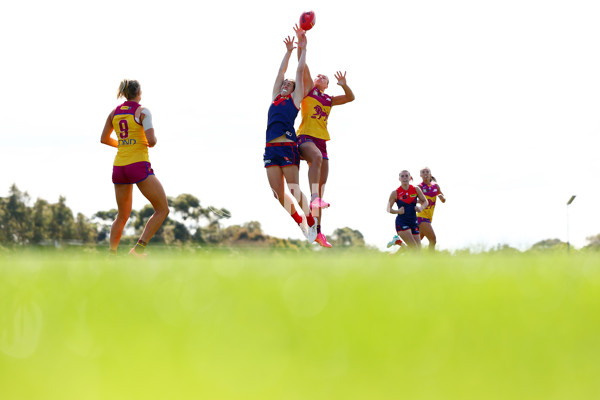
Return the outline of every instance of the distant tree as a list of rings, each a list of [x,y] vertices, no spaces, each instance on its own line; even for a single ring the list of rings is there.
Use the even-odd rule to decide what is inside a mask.
[[[112,209],[108,211],[99,211],[95,213],[92,217],[92,223],[95,225],[97,234],[97,241],[99,242],[109,239],[110,231],[112,224],[116,218],[118,211],[117,209]]]
[[[90,222],[88,218],[83,215],[82,213],[78,213],[75,224],[75,238],[82,241],[84,243],[95,243],[98,235],[94,225]]]
[[[52,216],[50,221],[49,228],[51,238],[58,241],[75,239],[75,226],[73,214],[70,208],[66,206],[66,198],[60,195],[58,203],[52,204],[50,206]]]
[[[587,237],[586,239],[589,243],[583,248],[586,250],[600,250],[600,233],[596,235]]]
[[[567,250],[567,243],[563,242],[558,239],[545,239],[534,244],[530,249],[532,251],[546,251]]]
[[[507,244],[499,244],[494,247],[490,249],[487,253],[493,254],[500,253],[504,255],[507,254],[520,254],[521,252],[517,249]]]
[[[360,231],[351,229],[352,228],[347,227],[336,229],[331,237],[330,241],[333,246],[338,247],[365,247],[364,237]]]
[[[30,200],[28,192],[21,192],[14,183],[10,188],[8,197],[0,199],[2,211],[0,214],[0,242],[8,244],[25,244],[29,243],[33,235],[33,222],[31,216],[31,208],[27,206]]]
[[[39,243],[46,241],[50,239],[50,231],[49,229],[52,217],[52,211],[49,204],[46,200],[40,199],[38,198],[36,202],[33,207],[32,215],[33,223],[32,229],[33,229],[32,235],[32,239],[33,243]]]

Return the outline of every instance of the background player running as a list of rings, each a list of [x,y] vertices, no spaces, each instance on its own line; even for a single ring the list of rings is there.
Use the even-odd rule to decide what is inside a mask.
[[[419,171],[423,182],[419,184],[419,187],[428,201],[428,206],[421,211],[417,213],[417,220],[419,227],[421,240],[425,236],[428,240],[430,250],[434,250],[436,243],[436,236],[432,226],[433,215],[436,203],[437,196],[443,204],[446,200],[435,178],[431,174],[431,170],[427,167],[425,167]]]
[[[269,183],[275,197],[292,217],[310,242],[314,241],[317,235],[316,223],[310,211],[309,203],[299,187],[299,164],[300,158],[296,141],[297,139],[294,124],[304,92],[304,86],[302,80],[306,56],[306,36],[303,30],[296,28],[296,33],[298,37],[298,50],[300,54],[296,75],[296,81],[284,79],[291,54],[294,48],[294,40],[288,37],[284,40],[286,51],[275,80],[273,91],[273,100],[268,112],[268,121],[266,133],[266,145],[263,159]],[[291,192],[306,215],[305,219],[296,210],[292,200],[285,192],[284,179]]]
[[[123,80],[119,87],[117,98],[123,97],[127,100],[110,113],[106,121],[101,137],[101,142],[110,146],[119,148],[114,161],[112,178],[114,185],[118,210],[118,214],[111,227],[110,240],[110,251],[112,255],[116,253],[123,230],[131,212],[133,184],[137,185],[142,194],[149,200],[154,209],[154,213],[148,220],[140,238],[135,246],[130,250],[129,255],[143,255],[145,248],[150,240],[162,224],[169,213],[167,198],[160,181],[156,178],[149,162],[148,147],[154,147],[157,141],[152,123],[152,117],[150,111],[140,105],[142,92],[139,82],[132,80]],[[112,130],[116,132],[118,139],[111,138]]]
[[[417,213],[417,221],[419,225],[420,238],[427,237],[429,244],[429,249],[434,250],[436,243],[436,236],[431,224],[436,202],[437,196],[443,204],[446,200],[435,178],[431,174],[431,170],[427,167],[421,169],[420,174],[422,181],[419,185],[424,195],[428,201],[428,206],[422,211]],[[394,245],[401,245],[402,241],[398,235],[395,235],[387,245],[388,248]]]
[[[416,213],[427,207],[428,203],[420,188],[410,185],[411,176],[407,170],[400,171],[400,178],[401,186],[391,193],[388,202],[387,211],[392,214],[397,214],[395,225],[397,233],[400,237],[410,248],[419,249],[421,248],[420,236]],[[392,209],[395,202],[398,209]],[[421,201],[421,207],[416,203]]]

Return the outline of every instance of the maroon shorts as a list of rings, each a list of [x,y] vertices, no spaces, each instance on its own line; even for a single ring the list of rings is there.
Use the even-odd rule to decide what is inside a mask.
[[[297,143],[299,148],[300,148],[303,143],[307,142],[311,142],[315,144],[317,148],[321,151],[323,159],[328,160],[327,150],[326,145],[326,140],[317,138],[310,136],[306,135],[302,135],[298,137]]]
[[[112,180],[114,184],[135,184],[140,182],[146,179],[150,175],[154,175],[154,171],[153,171],[149,162],[137,162],[128,165],[120,166],[113,166]]]

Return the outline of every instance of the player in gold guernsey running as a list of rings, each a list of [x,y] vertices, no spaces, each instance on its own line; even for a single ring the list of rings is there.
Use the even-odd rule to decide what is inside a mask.
[[[432,223],[433,215],[436,203],[436,198],[439,198],[442,203],[445,203],[446,199],[441,190],[435,178],[431,174],[431,170],[427,167],[425,167],[419,171],[422,179],[422,183],[418,185],[427,199],[429,205],[423,210],[417,214],[421,238],[426,237],[429,243],[429,250],[434,250],[437,239],[434,231],[432,227]]]
[[[346,81],[346,71],[342,74],[339,70],[335,75],[337,82],[344,90],[344,95],[330,96],[324,93],[330,83],[327,76],[319,74],[313,82],[308,66],[306,66],[304,74],[305,96],[301,105],[302,121],[297,133],[299,150],[300,154],[307,162],[309,166],[308,175],[311,193],[311,206],[318,220],[317,227],[318,236],[316,240],[322,247],[331,247],[321,229],[322,218],[321,209],[329,207],[329,204],[322,200],[325,185],[327,181],[329,169],[329,160],[327,152],[326,143],[330,138],[327,127],[328,118],[332,107],[348,103],[354,100],[355,96]]]
[[[128,253],[135,256],[145,256],[144,251],[149,241],[160,227],[169,213],[167,198],[161,183],[155,176],[150,164],[148,154],[148,147],[153,147],[157,142],[152,124],[152,117],[150,111],[140,105],[142,91],[138,82],[134,80],[123,80],[120,85],[117,98],[123,97],[127,100],[110,113],[106,121],[101,137],[101,142],[112,147],[118,148],[113,167],[113,180],[118,208],[118,214],[111,227],[110,242],[110,251],[112,255],[116,253],[123,230],[132,210],[132,198],[133,184],[136,184],[142,193],[151,203],[155,211],[148,221],[140,238],[135,246]],[[117,139],[112,138],[111,134],[114,129]]]

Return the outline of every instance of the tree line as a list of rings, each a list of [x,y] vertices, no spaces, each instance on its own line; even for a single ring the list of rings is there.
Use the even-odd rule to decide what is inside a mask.
[[[39,198],[33,203],[28,193],[21,190],[13,183],[7,197],[0,197],[0,247],[14,247],[27,245],[48,246],[107,246],[112,223],[117,215],[117,209],[96,212],[89,218],[81,213],[74,214],[66,204],[66,197],[60,196],[56,204]],[[223,221],[230,218],[231,214],[227,209],[209,206],[203,207],[198,198],[190,194],[181,194],[175,197],[168,197],[168,202],[171,212],[157,233],[152,239],[152,243],[173,246],[193,245],[198,246],[241,246],[308,249],[313,247],[304,240],[284,239],[271,236],[264,233],[259,222],[251,221],[240,225],[224,226]],[[132,210],[122,238],[122,244],[135,243],[148,219],[153,213],[152,205],[148,204],[138,210]],[[335,230],[330,241],[336,246],[344,248],[353,247],[366,247],[363,236],[359,231],[346,227]]]

